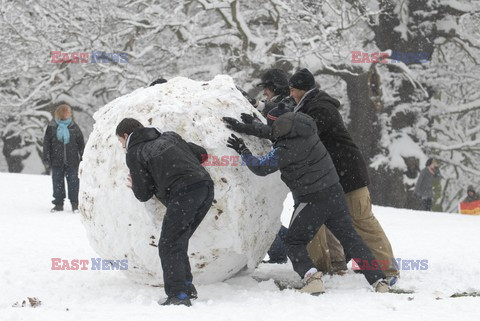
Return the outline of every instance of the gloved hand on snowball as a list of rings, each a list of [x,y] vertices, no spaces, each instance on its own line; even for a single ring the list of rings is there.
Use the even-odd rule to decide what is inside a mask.
[[[247,125],[242,123],[235,119],[231,117],[222,117],[223,121],[227,123],[227,128],[231,129],[239,133],[245,133],[246,131],[246,127]]]
[[[239,154],[241,155],[246,153],[250,153],[249,149],[247,147],[242,139],[238,137],[233,134],[230,135],[232,136],[228,138],[226,146],[233,149]]]

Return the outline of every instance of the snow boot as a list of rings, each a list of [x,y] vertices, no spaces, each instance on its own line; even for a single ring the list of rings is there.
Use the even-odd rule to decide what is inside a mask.
[[[79,203],[73,203],[72,201],[71,206],[73,214],[74,213],[79,213],[78,204]]]
[[[63,204],[61,205],[55,205],[54,208],[52,208],[50,212],[54,213],[57,212],[63,211]]]
[[[183,305],[189,307],[192,305],[190,300],[188,297],[188,295],[182,292],[181,293],[175,296],[168,297],[166,301],[160,304],[163,306],[172,305]]]
[[[388,293],[390,289],[388,284],[386,280],[384,279],[380,279],[373,283],[372,286],[375,290],[375,292],[382,293]]]
[[[191,281],[187,281],[186,283],[187,287],[187,294],[189,299],[192,300],[196,299],[198,298],[198,294],[196,289],[192,282]]]
[[[317,295],[321,294],[325,292],[324,285],[322,280],[322,276],[323,276],[322,272],[317,272],[312,275],[304,279],[304,283],[305,283],[304,287],[299,290],[299,292],[304,293],[308,293],[312,295]]]

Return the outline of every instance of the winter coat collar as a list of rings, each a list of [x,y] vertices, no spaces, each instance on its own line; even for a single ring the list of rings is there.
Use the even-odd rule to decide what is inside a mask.
[[[319,91],[317,88],[312,88],[304,94],[300,101],[294,109],[294,112],[298,112],[303,107],[304,103],[304,102],[311,93],[315,93]],[[312,94],[312,96],[314,95],[316,94]]]
[[[126,144],[126,148],[127,152],[132,147],[138,144],[156,139],[162,135],[160,134],[162,134],[158,128],[150,127],[143,127],[145,128],[141,128],[137,129],[130,134],[127,138]]]

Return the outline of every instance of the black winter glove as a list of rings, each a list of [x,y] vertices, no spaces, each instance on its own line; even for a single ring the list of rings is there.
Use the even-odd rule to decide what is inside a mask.
[[[235,150],[238,154],[242,155],[242,153],[249,151],[243,140],[244,139],[239,138],[233,134],[230,135],[232,136],[228,138],[226,146]]]
[[[227,128],[228,128],[240,133],[245,133],[245,129],[246,125],[233,118],[229,117],[223,117],[223,121],[227,123]]]
[[[255,106],[257,102],[255,98],[253,98],[246,92],[239,87],[237,86],[236,88],[240,91],[245,98],[249,101],[252,106]]]
[[[261,120],[254,114],[250,115],[252,114],[241,113],[241,118],[243,122],[243,123],[248,124],[252,124],[254,122],[261,122]]]

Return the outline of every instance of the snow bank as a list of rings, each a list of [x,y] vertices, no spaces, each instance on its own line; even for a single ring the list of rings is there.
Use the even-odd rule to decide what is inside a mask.
[[[156,245],[159,237],[165,207],[154,198],[144,204],[136,200],[131,190],[126,187],[127,167],[125,163],[125,154],[115,135],[115,127],[125,117],[136,118],[145,125],[158,127],[162,131],[175,131],[186,140],[202,145],[209,154],[219,156],[237,154],[226,146],[226,141],[232,132],[223,125],[222,116],[238,117],[241,112],[252,112],[253,108],[235,87],[232,79],[227,76],[218,76],[210,82],[199,82],[180,77],[172,79],[168,83],[140,89],[113,101],[102,108],[94,115],[95,125],[87,143],[80,171],[81,188],[80,193],[80,208],[88,237],[93,248],[105,259],[128,259],[127,275],[139,282],[154,284],[162,284],[162,273]],[[246,266],[252,270],[266,253],[279,227],[283,201],[288,192],[277,173],[266,177],[258,177],[251,173],[246,166],[207,166],[215,184],[215,201],[210,211],[190,241],[189,251],[195,282],[208,283],[225,280]],[[271,149],[269,141],[244,136],[246,142],[255,155],[263,155]]]

